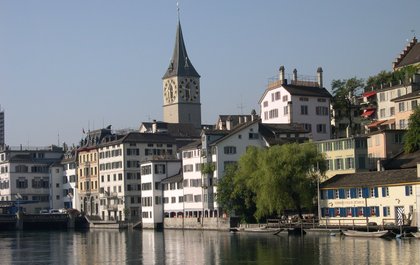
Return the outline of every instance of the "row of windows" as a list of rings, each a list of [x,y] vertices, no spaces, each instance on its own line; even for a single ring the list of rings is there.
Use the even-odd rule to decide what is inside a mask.
[[[120,149],[116,149],[114,150],[108,151],[104,151],[99,153],[99,158],[101,159],[120,156],[122,155],[122,150]]]
[[[48,173],[49,171],[49,170],[48,166],[32,166],[30,172],[35,173]],[[15,172],[18,173],[25,173],[29,172],[29,170],[28,166],[24,165],[17,165],[15,168]]]
[[[113,174],[113,178],[112,181],[117,181],[117,174]],[[111,176],[109,175],[107,175],[106,181],[109,182],[111,181]],[[118,180],[121,181],[122,179],[122,173],[119,173],[118,176]],[[105,176],[103,175],[101,175],[101,182],[105,182]]]
[[[83,190],[88,191],[92,189],[97,191],[98,185],[97,181],[81,181],[80,184],[80,190],[83,191]]]
[[[100,164],[99,166],[100,170],[106,170],[117,169],[122,168],[122,162],[120,161],[117,162],[107,163]],[[128,167],[128,164],[127,165]]]
[[[96,161],[97,159],[96,157],[96,153],[91,153],[89,154],[80,154],[79,157],[79,161],[82,163]]]
[[[179,182],[163,183],[162,185],[162,189],[165,190],[170,190],[183,189],[183,182],[181,181]]]
[[[183,158],[189,158],[196,157],[200,156],[200,150],[196,150],[192,151],[184,151],[183,154]]]
[[[48,195],[34,195],[32,196],[22,195],[22,200],[26,201],[27,200],[31,200],[43,202],[48,202],[50,198],[50,196]],[[13,198],[9,198],[9,196],[1,196],[1,201],[15,200]]]
[[[360,198],[379,197],[379,190],[381,189],[382,197],[389,197],[390,195],[389,191],[389,187],[383,187],[380,189],[378,187],[372,187],[368,188],[367,187],[363,188],[338,189],[323,190],[320,195],[321,199],[347,199]],[[413,195],[413,185],[405,185],[405,196],[409,196]]]
[[[321,216],[324,217],[362,217],[360,216],[367,217],[374,216],[379,217],[380,213],[379,206],[373,206],[369,207],[360,207],[326,208],[322,208],[321,211]],[[389,207],[385,206],[384,205],[383,210],[384,216],[389,216],[390,214]]]
[[[39,177],[35,177],[37,178],[32,179],[31,184],[31,188],[38,189],[42,188],[43,189],[48,189],[49,187],[49,178],[47,177],[42,177],[44,178]],[[21,177],[17,179],[16,180],[16,188],[20,189],[24,189],[28,188],[28,179],[24,178],[25,177]],[[0,183],[4,183],[0,186],[4,189],[9,188],[9,182],[2,182]]]
[[[330,141],[322,143],[318,143],[316,144],[319,151],[320,152],[334,151],[341,150],[346,150],[356,148],[366,148],[367,144],[367,140],[365,139],[350,139],[346,140],[342,140]]]

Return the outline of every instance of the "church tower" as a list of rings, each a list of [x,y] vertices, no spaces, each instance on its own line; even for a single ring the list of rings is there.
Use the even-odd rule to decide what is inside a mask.
[[[200,76],[195,69],[188,56],[183,37],[179,19],[176,34],[175,45],[169,66],[163,77],[163,121],[170,123],[186,123],[193,124],[195,128],[200,129],[201,127],[201,114],[200,91]]]

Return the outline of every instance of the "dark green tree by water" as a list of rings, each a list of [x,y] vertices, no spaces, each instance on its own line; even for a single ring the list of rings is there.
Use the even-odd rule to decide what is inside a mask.
[[[409,120],[408,130],[404,136],[404,151],[407,153],[411,153],[420,150],[420,106],[417,106],[413,113],[413,114],[410,115]]]
[[[258,219],[275,214],[280,215],[286,210],[295,210],[302,218],[303,207],[312,208],[314,204],[314,199],[317,191],[316,186],[318,178],[323,175],[326,169],[325,161],[323,157],[317,150],[315,145],[310,143],[302,144],[293,143],[264,149],[253,147],[249,147],[246,152],[239,160],[237,169],[230,177],[233,179],[225,182],[221,181],[218,186],[218,202],[226,207],[233,208],[233,204],[241,203],[245,206],[244,201],[250,202],[252,200],[256,208],[254,216]],[[231,197],[226,194],[237,195],[242,199],[235,201],[228,201]],[[314,169],[319,168],[319,171]]]

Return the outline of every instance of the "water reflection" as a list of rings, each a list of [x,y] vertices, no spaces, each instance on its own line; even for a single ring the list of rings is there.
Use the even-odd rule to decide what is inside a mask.
[[[166,230],[162,232],[155,232],[151,230],[139,231],[94,230],[87,232],[68,232],[64,231],[44,232],[23,231],[17,232],[0,232],[0,264],[135,264],[166,264],[170,265],[181,264],[312,264],[358,264],[420,264],[420,240],[413,239],[401,240],[368,239],[307,235],[303,237],[282,235],[278,236],[255,234],[232,234],[227,232]]]

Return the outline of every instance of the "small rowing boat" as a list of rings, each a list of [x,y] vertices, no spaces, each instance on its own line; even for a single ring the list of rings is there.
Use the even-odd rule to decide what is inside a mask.
[[[387,230],[371,232],[358,231],[354,230],[346,230],[341,232],[346,236],[353,237],[376,237],[378,238],[383,237],[388,235],[389,231]]]
[[[420,239],[420,232],[411,232],[411,233],[415,238]]]

